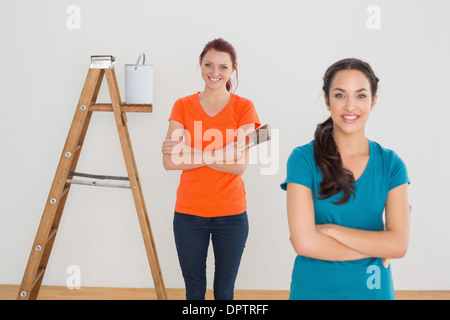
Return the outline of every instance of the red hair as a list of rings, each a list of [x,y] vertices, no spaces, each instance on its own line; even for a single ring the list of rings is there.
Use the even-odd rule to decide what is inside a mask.
[[[221,38],[219,38],[211,41],[207,43],[199,57],[201,63],[206,53],[210,50],[215,50],[221,52],[225,52],[229,54],[231,58],[233,66],[236,70],[236,82],[237,86],[238,84],[237,58],[235,50],[233,46],[228,42]],[[231,78],[229,78],[226,84],[226,89],[231,92],[232,84]]]

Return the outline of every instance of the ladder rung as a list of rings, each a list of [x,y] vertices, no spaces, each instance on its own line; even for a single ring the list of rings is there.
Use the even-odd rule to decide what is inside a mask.
[[[152,104],[131,104],[121,103],[120,106],[121,112],[144,112],[151,113],[152,111]],[[112,103],[98,103],[90,106],[90,111],[102,111],[109,112],[113,111]]]
[[[76,176],[90,178],[106,180],[114,180],[129,181],[129,177],[117,176],[98,175],[82,173],[69,171],[69,176]]]
[[[127,182],[115,182],[103,181],[99,181],[92,179],[79,180],[73,179],[68,179],[67,178],[66,183],[71,184],[78,184],[92,186],[112,187],[119,188],[124,188],[131,189],[130,184],[127,180]]]
[[[92,179],[84,179],[80,180],[74,179],[67,179],[65,183],[72,184],[79,184],[91,186],[115,187],[118,188],[130,188],[129,177],[115,176],[98,175],[82,173],[74,172],[69,172],[69,176],[76,176],[86,178],[94,178]],[[104,181],[109,180],[122,181],[120,182],[116,182]]]

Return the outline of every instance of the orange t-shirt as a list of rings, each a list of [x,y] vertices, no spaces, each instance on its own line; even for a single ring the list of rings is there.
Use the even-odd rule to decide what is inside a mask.
[[[177,192],[175,211],[182,213],[206,217],[228,216],[243,213],[247,208],[245,187],[241,176],[218,171],[205,166],[189,170],[183,170]],[[204,150],[221,149],[226,145],[236,140],[236,136],[229,132],[234,131],[243,125],[254,123],[256,128],[260,126],[259,119],[253,103],[249,100],[232,94],[228,103],[218,114],[213,117],[209,116],[201,106],[198,93],[178,99],[174,105],[169,120],[174,120],[182,124],[189,133],[191,139],[185,140],[192,147]]]

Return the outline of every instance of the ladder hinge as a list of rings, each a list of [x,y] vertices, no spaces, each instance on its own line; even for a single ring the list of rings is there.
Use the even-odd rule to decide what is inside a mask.
[[[114,69],[115,59],[113,56],[91,56],[90,70],[91,69],[105,69],[109,68]]]

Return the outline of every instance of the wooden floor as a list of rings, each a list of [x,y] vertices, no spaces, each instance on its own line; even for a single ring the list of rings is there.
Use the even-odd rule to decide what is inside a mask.
[[[42,286],[39,295],[39,299],[46,300],[156,300],[157,298],[154,289],[140,288],[117,288],[95,287],[86,287],[71,290],[66,287],[52,286]],[[287,300],[290,292],[286,290],[235,290],[235,300]],[[401,290],[395,292],[396,296],[396,300],[450,300],[450,290],[446,291],[410,290],[405,291]],[[15,300],[17,296],[19,287],[18,285],[0,285],[0,300]],[[171,300],[185,300],[185,293],[184,289],[167,289],[168,298]],[[207,300],[213,300],[212,290],[207,290]]]

